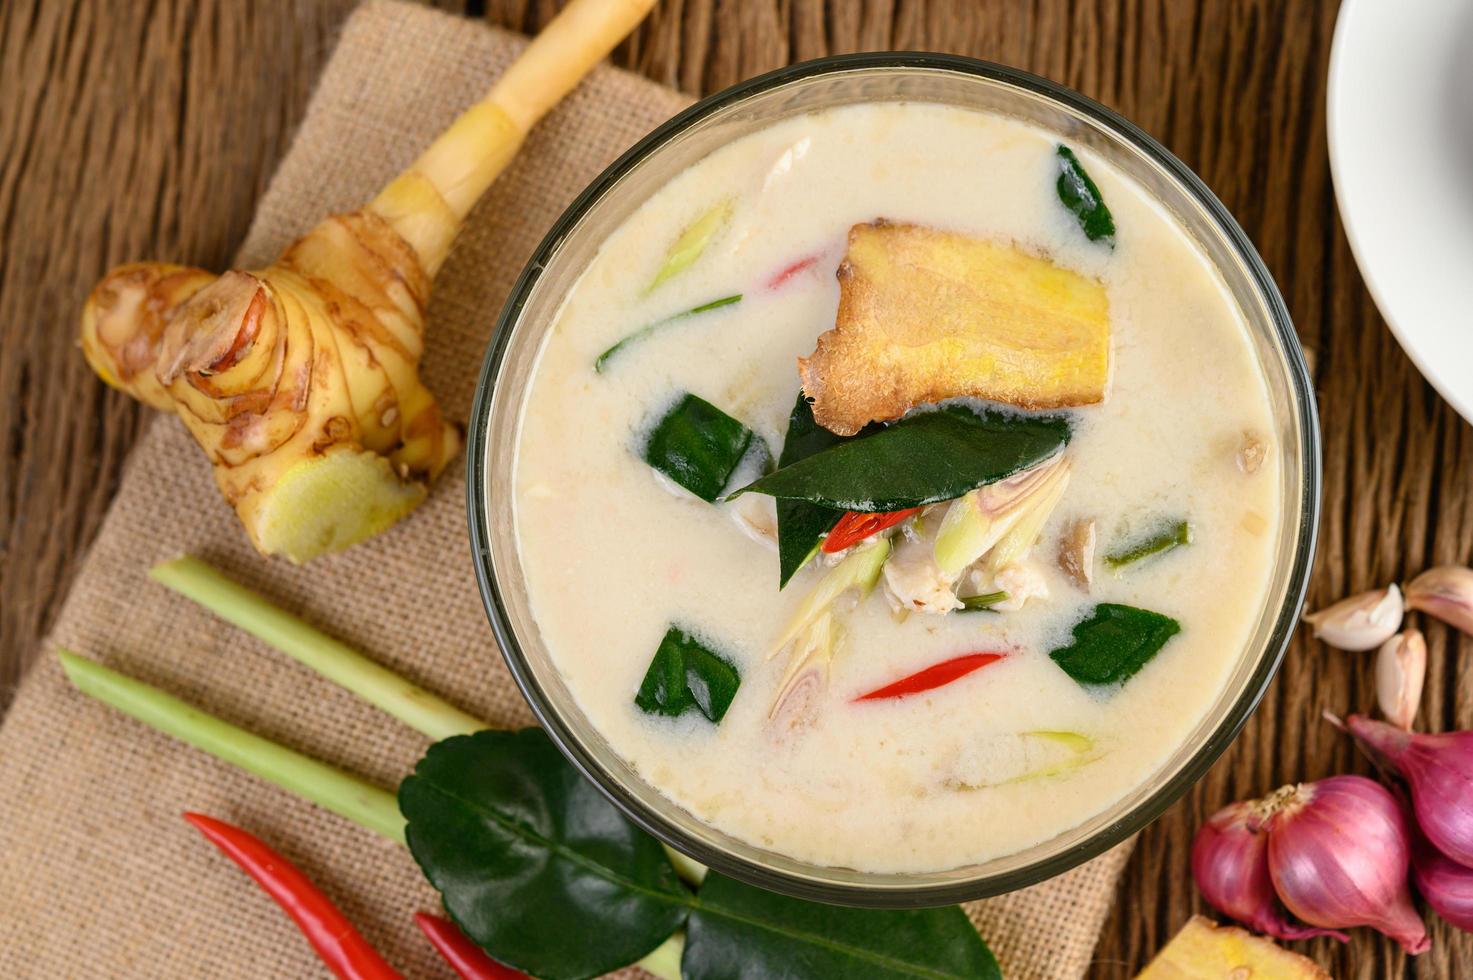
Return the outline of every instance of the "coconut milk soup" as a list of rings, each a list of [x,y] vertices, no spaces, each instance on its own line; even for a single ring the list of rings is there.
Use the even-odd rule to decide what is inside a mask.
[[[1017,852],[1079,824],[1147,781],[1204,716],[1239,661],[1265,598],[1278,523],[1279,464],[1267,394],[1241,313],[1191,238],[1134,183],[1082,148],[1015,120],[939,105],[886,103],[839,108],[786,121],[725,146],[669,182],[610,237],[559,310],[523,409],[515,476],[517,537],[533,611],[556,667],[593,726],[655,788],[719,830],[801,860],[877,872],[938,871]]]

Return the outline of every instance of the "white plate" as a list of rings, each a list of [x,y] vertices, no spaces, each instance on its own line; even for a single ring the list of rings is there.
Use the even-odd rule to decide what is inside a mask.
[[[1339,207],[1353,253],[1378,308],[1417,367],[1463,417],[1473,422],[1473,0],[1345,0],[1339,13],[1330,62],[1327,111],[1330,159]]]

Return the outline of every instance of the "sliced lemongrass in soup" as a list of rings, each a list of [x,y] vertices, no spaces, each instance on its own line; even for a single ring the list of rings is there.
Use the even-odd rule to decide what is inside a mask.
[[[936,563],[943,573],[954,578],[1004,540],[1011,530],[1038,509],[1043,510],[1038,523],[1026,539],[1029,545],[1057,501],[1067,480],[1068,466],[1061,455],[1016,475],[971,492],[952,503],[937,532],[934,551]],[[1020,539],[1009,547],[1016,552],[1021,546]]]
[[[819,583],[802,601],[788,626],[774,643],[770,655],[775,654],[790,643],[821,615],[829,610],[835,600],[851,589],[857,589],[866,594],[873,588],[879,577],[881,569],[891,552],[891,545],[888,539],[881,538],[857,548],[826,573]]]
[[[1018,733],[993,735],[967,745],[942,769],[941,786],[950,791],[976,791],[1063,775],[1101,758],[1095,739],[1079,732],[1067,730],[1032,730]]]
[[[842,634],[831,608],[827,608],[802,631],[794,643],[768,713],[769,721],[782,720],[792,729],[811,719],[816,707],[817,697],[826,687],[831,663]]]
[[[1023,504],[1023,513],[1016,522],[997,542],[988,553],[987,568],[995,574],[1003,569],[1020,561],[1027,556],[1063,496],[1069,480],[1070,464],[1066,458],[1060,457],[1057,466],[1051,468],[1040,486],[1028,494]]]
[[[690,224],[671,245],[662,264],[644,293],[651,293],[667,281],[683,272],[698,261],[720,232],[729,224],[734,208],[734,199],[726,198],[713,205]]]

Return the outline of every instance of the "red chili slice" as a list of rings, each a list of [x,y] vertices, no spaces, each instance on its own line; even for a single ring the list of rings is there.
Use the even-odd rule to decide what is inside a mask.
[[[966,654],[932,665],[918,672],[855,698],[856,702],[861,701],[899,698],[935,689],[950,683],[978,669],[1003,658],[1006,654],[999,652],[975,652]]]
[[[821,549],[824,553],[836,553],[902,521],[922,510],[918,507],[892,512],[860,512],[850,511],[845,513],[824,540]]]
[[[777,290],[794,276],[814,265],[818,261],[819,255],[811,255],[798,260],[789,265],[777,273],[765,284],[769,290]]]

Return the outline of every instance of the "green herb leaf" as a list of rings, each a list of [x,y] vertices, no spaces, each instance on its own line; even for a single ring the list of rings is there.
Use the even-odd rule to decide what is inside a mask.
[[[1059,452],[1069,442],[1069,421],[1061,416],[1023,416],[952,406],[910,415],[867,436],[856,436],[784,466],[734,493],[757,492],[788,500],[801,500],[835,510],[871,512],[900,510],[956,498],[982,485],[1002,480]]]
[[[542,729],[530,728],[515,732],[489,731],[447,739],[433,745],[399,789],[399,806],[407,820],[408,846],[427,878],[442,894],[446,910],[461,929],[495,958],[538,977],[560,980],[595,976],[631,963],[657,947],[684,921],[690,899],[656,840],[633,825],[562,757]]]
[[[830,531],[842,516],[843,511],[819,506],[802,501],[779,499],[776,506],[780,571],[780,588],[784,587],[795,572],[811,558],[823,535]],[[790,417],[788,429],[778,462],[780,468],[840,443],[846,439],[817,424],[812,413],[811,404],[800,389]]]
[[[1174,521],[1164,529],[1117,552],[1106,556],[1104,560],[1107,565],[1113,568],[1119,568],[1146,558],[1164,553],[1177,547],[1191,544],[1193,539],[1191,525],[1187,520]]]
[[[1115,225],[1111,213],[1105,204],[1098,188],[1085,170],[1075,154],[1066,146],[1060,143],[1057,147],[1060,171],[1056,186],[1058,196],[1068,210],[1075,215],[1087,238],[1093,242],[1101,242],[1114,247]]]
[[[1181,630],[1176,620],[1158,613],[1122,604],[1105,603],[1097,605],[1090,616],[1073,627],[1073,642],[1068,646],[1052,651],[1049,656],[1072,678],[1082,685],[1089,686],[1117,684],[1130,678],[1155,656],[1168,640]]]
[[[602,373],[611,358],[626,347],[665,327],[691,317],[740,302],[743,294],[734,294],[719,298],[653,322],[630,333],[603,352],[595,359],[594,368],[597,373]]]
[[[687,392],[663,417],[651,433],[644,449],[644,458],[651,466],[700,498],[712,503],[719,497],[745,454],[753,437],[752,432],[743,424],[697,396]]]
[[[715,237],[729,222],[733,209],[733,200],[728,198],[716,203],[689,225],[671,245],[661,266],[645,291],[646,295],[694,264],[705,251]]]
[[[854,977],[875,978],[967,978],[973,980],[1000,980],[1001,973],[993,956],[960,907],[898,911],[861,910],[806,902],[769,893],[714,873],[707,874],[687,926],[687,942],[681,966],[683,980],[760,980],[764,978]]]
[[[989,593],[967,596],[959,596],[958,600],[962,605],[962,611],[993,611],[992,607],[999,603],[1007,600],[1009,594],[1004,591],[997,591]]]
[[[713,722],[719,723],[733,700],[740,683],[739,673],[730,661],[707,648],[685,631],[672,626],[662,640],[635,697],[635,702],[645,713],[677,716],[694,707]]]
[[[540,728],[513,732],[486,732],[450,738],[431,747],[398,792],[411,851],[459,927],[496,959],[547,980],[580,980],[628,965],[661,945],[681,924],[688,924],[681,974],[688,980],[747,977],[1000,977],[994,958],[958,907],[899,912],[856,910],[789,899],[709,872],[696,896],[682,887],[657,841],[631,823],[567,762]]]

